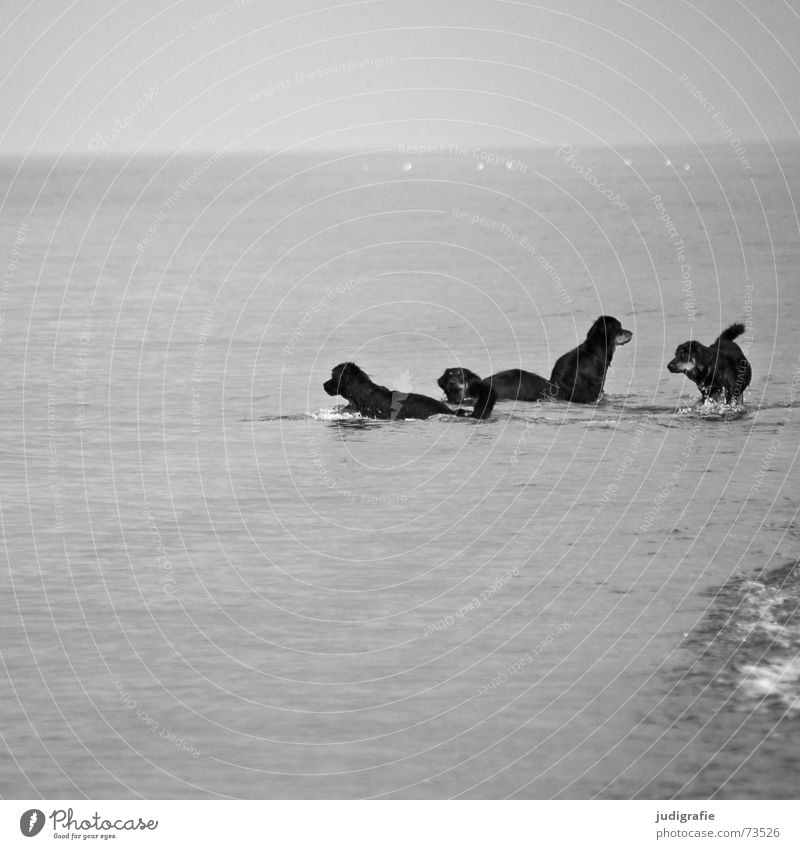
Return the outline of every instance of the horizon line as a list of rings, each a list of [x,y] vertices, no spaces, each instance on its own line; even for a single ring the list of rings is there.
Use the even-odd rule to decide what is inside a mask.
[[[392,153],[421,156],[442,153],[441,148],[454,148],[469,149],[544,152],[557,149],[562,145],[570,145],[582,151],[649,150],[663,148],[724,149],[730,147],[729,142],[715,140],[701,142],[681,141],[629,142],[601,144],[594,142],[563,141],[560,145],[554,143],[532,142],[524,144],[497,144],[452,142],[408,144],[366,146],[302,145],[275,147],[262,146],[244,147],[226,152],[226,157],[236,157],[283,154],[291,155],[332,154],[380,154]],[[124,149],[94,152],[88,148],[84,151],[72,148],[60,150],[16,150],[0,151],[0,159],[49,159],[60,158],[83,159],[117,159],[141,157],[167,157],[212,155],[219,152],[225,145],[215,147]],[[770,147],[775,146],[795,145],[800,146],[800,136],[770,138],[741,138],[742,144]],[[412,151],[399,151],[400,146],[417,149]]]

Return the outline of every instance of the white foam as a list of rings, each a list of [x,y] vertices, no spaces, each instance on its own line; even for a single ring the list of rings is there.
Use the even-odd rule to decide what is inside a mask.
[[[734,416],[738,418],[746,414],[749,409],[743,404],[730,404],[723,402],[717,402],[707,399],[692,405],[688,405],[678,408],[677,413],[680,415],[697,415],[703,418],[712,418],[723,417],[728,418]]]
[[[781,612],[794,603],[785,593],[766,587],[762,582],[750,581],[743,585],[746,594],[742,602],[743,606],[736,616],[736,625],[740,632],[743,640],[753,637],[768,637],[776,648],[790,649],[797,644],[800,635],[797,623],[781,622]]]
[[[306,413],[310,418],[318,420],[327,421],[352,420],[358,420],[364,418],[359,413],[345,412],[344,407],[335,407],[333,408],[321,409],[315,412]]]
[[[724,414],[731,411],[739,411],[744,409],[743,405],[737,404],[731,404],[721,401],[714,401],[710,399],[706,399],[703,403],[699,405],[699,410],[702,412],[706,412],[714,414]]]
[[[748,696],[760,698],[769,696],[779,698],[786,707],[791,710],[800,710],[800,659],[796,658],[767,661],[762,663],[745,665],[741,667],[742,676],[740,682],[740,686]]]

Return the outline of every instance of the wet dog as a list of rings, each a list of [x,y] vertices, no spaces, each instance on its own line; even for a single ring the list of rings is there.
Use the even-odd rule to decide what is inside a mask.
[[[479,386],[483,383],[489,384],[495,392],[497,400],[539,401],[553,396],[554,389],[547,379],[537,374],[519,369],[512,369],[497,373],[483,380],[479,376],[467,369],[456,367],[446,369],[437,382],[450,403],[468,403],[476,398]]]
[[[749,385],[752,377],[751,367],[742,350],[733,340],[745,332],[745,326],[739,322],[727,328],[709,347],[695,341],[687,341],[677,347],[674,358],[666,366],[671,373],[682,373],[696,384],[704,401],[709,400],[716,402],[724,400],[728,404],[741,402],[743,393]]]
[[[482,380],[479,376],[467,369],[459,367],[453,367],[445,370],[438,380],[437,383],[444,393],[448,401],[453,404],[471,403],[477,396],[477,389]]]
[[[373,383],[365,372],[353,363],[347,362],[338,365],[332,369],[332,377],[322,385],[325,390],[331,396],[341,395],[349,402],[346,412],[357,412],[363,416],[370,418],[399,420],[406,419],[425,419],[434,415],[445,414],[482,419],[489,418],[497,398],[491,386],[478,385],[476,392],[476,401],[472,414],[462,410],[453,410],[439,400],[415,393],[397,392]]]
[[[557,360],[549,380],[537,374],[519,369],[512,369],[497,373],[483,380],[473,372],[459,367],[446,369],[437,382],[451,403],[463,403],[477,396],[478,387],[482,384],[492,385],[498,400],[538,401],[555,399],[589,404],[599,399],[608,369],[617,345],[626,344],[632,337],[632,333],[624,329],[618,319],[602,315],[591,327],[583,343]]]
[[[556,397],[560,400],[586,404],[593,403],[599,399],[602,393],[607,373],[617,346],[626,344],[632,339],[632,333],[624,328],[616,318],[611,316],[601,316],[591,326],[583,343],[559,358],[556,362],[552,371],[550,381],[556,388]]]

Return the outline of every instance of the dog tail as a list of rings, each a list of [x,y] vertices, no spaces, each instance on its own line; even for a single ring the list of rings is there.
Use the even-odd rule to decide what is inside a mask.
[[[745,332],[745,325],[741,323],[735,323],[728,327],[719,337],[717,341],[732,341]]]
[[[472,413],[468,413],[462,409],[456,410],[456,415],[462,417],[469,417],[477,419],[487,419],[491,414],[497,399],[496,394],[490,383],[482,383],[476,386],[477,399],[474,406]]]

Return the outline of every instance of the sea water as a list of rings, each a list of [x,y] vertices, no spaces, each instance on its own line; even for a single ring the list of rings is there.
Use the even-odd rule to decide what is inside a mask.
[[[0,465],[3,739],[0,793],[6,797],[784,798],[800,792],[796,736],[800,720],[798,458],[799,416],[798,149],[752,147],[746,168],[729,148],[607,151],[510,151],[489,162],[460,147],[419,154],[377,151],[251,157],[225,150],[209,157],[2,161],[0,347],[3,354]],[[377,422],[346,416],[321,387],[337,362],[355,361],[383,386],[440,397],[436,378],[457,364],[483,375],[516,366],[548,375],[557,356],[579,343],[598,314],[616,315],[634,337],[616,352],[598,405],[499,403],[487,423],[441,416],[427,421]],[[679,342],[709,342],[734,321],[747,322],[740,342],[754,369],[744,408],[699,409],[697,387],[665,368]]]

